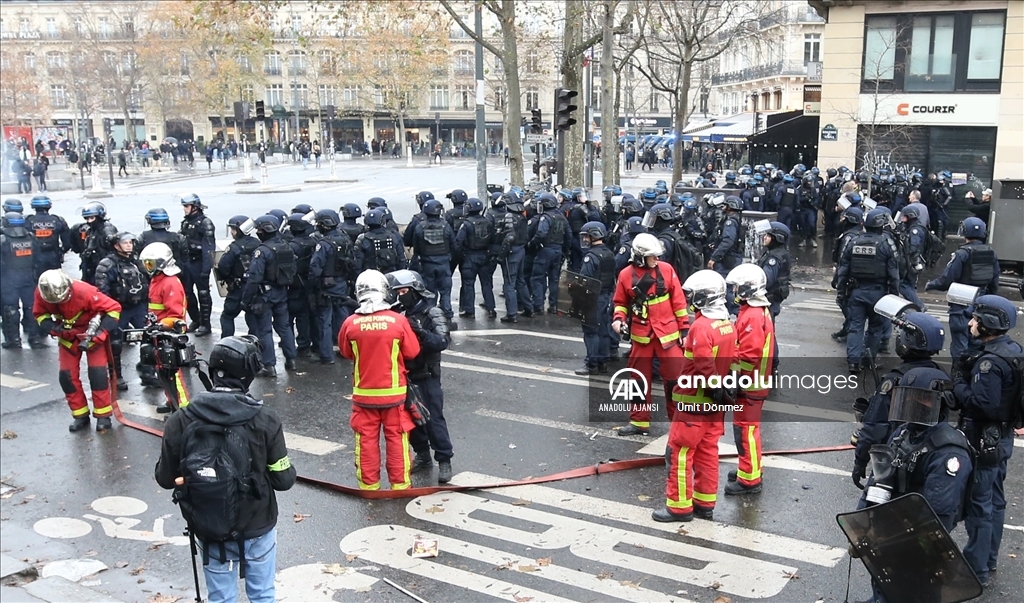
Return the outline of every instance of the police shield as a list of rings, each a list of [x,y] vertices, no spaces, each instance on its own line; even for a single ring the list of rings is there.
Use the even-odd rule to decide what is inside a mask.
[[[950,537],[923,496],[912,493],[881,504],[850,513],[836,515],[837,522],[849,540],[853,554],[857,554],[887,600],[908,603],[955,603],[972,599],[982,594],[982,587],[954,541]]]
[[[777,212],[768,212],[744,211],[741,215],[741,222],[743,226],[745,238],[744,251],[744,262],[751,263],[756,263],[762,254],[764,249],[763,242],[763,236],[764,232],[755,227],[756,223],[764,221],[772,221],[777,219]]]
[[[216,279],[217,290],[221,298],[225,298],[229,292],[227,282],[220,279]],[[224,254],[226,250],[215,250],[213,256],[213,265],[217,266],[221,258]]]
[[[600,280],[586,277],[579,274],[563,270],[559,280],[559,292],[558,311],[570,317],[580,319],[583,324],[590,326],[598,326],[598,298],[601,288]]]

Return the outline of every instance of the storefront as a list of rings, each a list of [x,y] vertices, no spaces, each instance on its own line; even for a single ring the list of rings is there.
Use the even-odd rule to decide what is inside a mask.
[[[767,115],[765,129],[748,137],[750,150],[749,163],[753,165],[770,163],[784,169],[788,169],[799,163],[809,166],[817,165],[819,119],[817,115],[806,115],[801,110]],[[827,167],[837,166],[819,166],[823,170]]]
[[[617,127],[621,135],[629,135],[627,136],[654,134],[665,134],[672,131],[672,118],[667,116],[633,116],[627,117],[623,116],[619,116],[617,123]],[[601,123],[601,115],[595,115],[594,121],[597,128],[600,129]]]

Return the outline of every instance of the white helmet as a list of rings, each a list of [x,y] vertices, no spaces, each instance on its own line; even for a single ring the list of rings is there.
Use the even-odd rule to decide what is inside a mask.
[[[50,304],[59,304],[65,302],[70,298],[71,294],[72,279],[60,269],[53,269],[43,272],[40,276],[38,282],[38,288],[41,298]]]
[[[648,233],[640,233],[633,238],[631,246],[631,259],[635,265],[640,266],[644,265],[646,257],[659,257],[665,253],[665,248],[661,241],[653,235]]]
[[[376,270],[365,270],[355,280],[355,290],[356,298],[360,305],[355,312],[359,314],[370,314],[391,308],[390,299],[392,290],[384,274]]]
[[[740,300],[747,301],[750,306],[766,306],[770,305],[766,297],[767,277],[763,269],[755,264],[745,263],[739,265],[731,270],[726,277],[726,284],[734,287],[736,297]]]
[[[147,245],[142,251],[139,258],[148,274],[152,275],[154,272],[158,271],[168,276],[178,275],[181,271],[173,258],[173,254],[170,248],[167,244],[160,242],[155,242]]]
[[[682,287],[689,304],[710,318],[725,318],[729,315],[725,307],[726,281],[721,275],[712,270],[705,269],[696,272],[687,278]]]

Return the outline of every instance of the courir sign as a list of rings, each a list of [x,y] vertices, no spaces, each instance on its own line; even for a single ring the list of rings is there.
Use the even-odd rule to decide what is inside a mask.
[[[996,94],[893,94],[883,95],[861,94],[859,100],[858,122],[864,124],[979,126],[998,126],[1000,97]]]

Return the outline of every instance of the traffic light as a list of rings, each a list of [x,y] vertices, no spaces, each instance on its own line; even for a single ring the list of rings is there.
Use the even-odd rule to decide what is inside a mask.
[[[327,118],[333,120],[336,116],[336,107],[333,105],[326,105],[325,108],[325,113]]]
[[[112,130],[112,124],[110,118],[103,118],[103,130],[105,135],[109,136]]]
[[[261,100],[257,100],[255,104],[256,104],[256,121],[265,121],[266,117],[265,110],[265,103]]]
[[[532,119],[531,132],[535,134],[540,134],[543,132],[542,121],[542,114],[540,108],[535,108],[531,110],[532,115]]]
[[[572,116],[572,112],[578,108],[573,102],[578,95],[577,91],[560,88],[556,89],[555,107],[556,109],[556,129],[562,131],[570,130],[568,129],[578,122]]]

